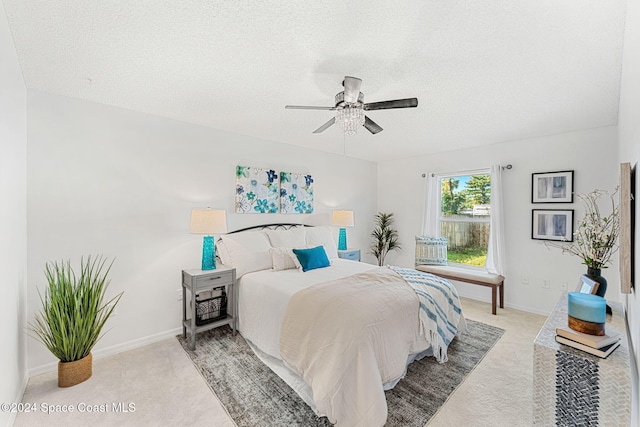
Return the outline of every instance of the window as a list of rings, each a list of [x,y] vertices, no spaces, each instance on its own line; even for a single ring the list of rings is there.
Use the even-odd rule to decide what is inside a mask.
[[[489,239],[490,221],[491,176],[489,170],[470,173],[439,175],[439,186],[440,190],[439,199],[440,208],[438,214],[438,221],[440,236],[448,238],[448,262],[480,267],[485,267]]]

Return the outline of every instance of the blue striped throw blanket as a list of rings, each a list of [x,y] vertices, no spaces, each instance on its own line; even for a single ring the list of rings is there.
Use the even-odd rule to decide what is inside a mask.
[[[448,280],[434,275],[409,268],[390,266],[392,270],[398,274],[413,288],[420,301],[420,310],[419,314],[421,326],[421,333],[431,343],[435,359],[442,363],[447,362],[447,348],[457,332],[457,328],[461,314],[461,304],[456,290]]]

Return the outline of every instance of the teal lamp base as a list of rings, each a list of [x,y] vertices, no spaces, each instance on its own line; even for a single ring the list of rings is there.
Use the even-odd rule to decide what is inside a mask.
[[[339,229],[338,250],[347,250],[347,245],[346,228],[341,228]]]
[[[204,236],[203,243],[202,259],[202,263],[201,270],[212,270],[216,269],[215,252],[214,240],[213,236]]]

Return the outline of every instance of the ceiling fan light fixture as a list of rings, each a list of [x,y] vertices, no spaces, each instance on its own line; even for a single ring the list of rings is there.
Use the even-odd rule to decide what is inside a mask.
[[[356,106],[345,105],[345,106],[336,110],[335,120],[343,129],[345,135],[352,136],[356,134],[358,128],[364,124],[365,120],[365,115],[363,109]]]
[[[336,110],[335,116],[312,132],[315,134],[321,133],[336,123],[338,123],[342,128],[345,135],[352,136],[356,134],[359,127],[363,126],[372,134],[377,134],[384,129],[365,115],[365,111],[374,110],[379,110],[418,107],[418,98],[398,99],[364,104],[364,95],[360,90],[362,79],[346,76],[343,82],[344,90],[335,95],[335,106],[331,107],[323,107],[292,105],[286,105],[285,108],[290,109],[323,110]]]

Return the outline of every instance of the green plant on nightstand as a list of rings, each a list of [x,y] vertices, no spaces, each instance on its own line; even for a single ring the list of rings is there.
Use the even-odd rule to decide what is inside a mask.
[[[32,337],[40,341],[60,361],[58,365],[58,386],[67,387],[84,381],[92,376],[92,359],[91,350],[102,336],[101,331],[122,296],[122,292],[105,302],[105,296],[109,281],[107,277],[114,261],[106,265],[104,257],[92,258],[88,256],[86,260],[82,257],[80,273],[77,277],[69,261],[46,263],[45,274],[48,284],[44,296],[39,293],[42,304],[42,310],[34,316],[34,322],[28,324],[28,330],[33,333]]]
[[[389,251],[401,249],[401,245],[398,240],[398,231],[392,228],[393,220],[393,213],[382,213],[380,212],[375,215],[375,227],[371,234],[374,239],[374,242],[371,247],[371,253],[377,258],[379,267],[380,266],[384,265],[385,258]]]

